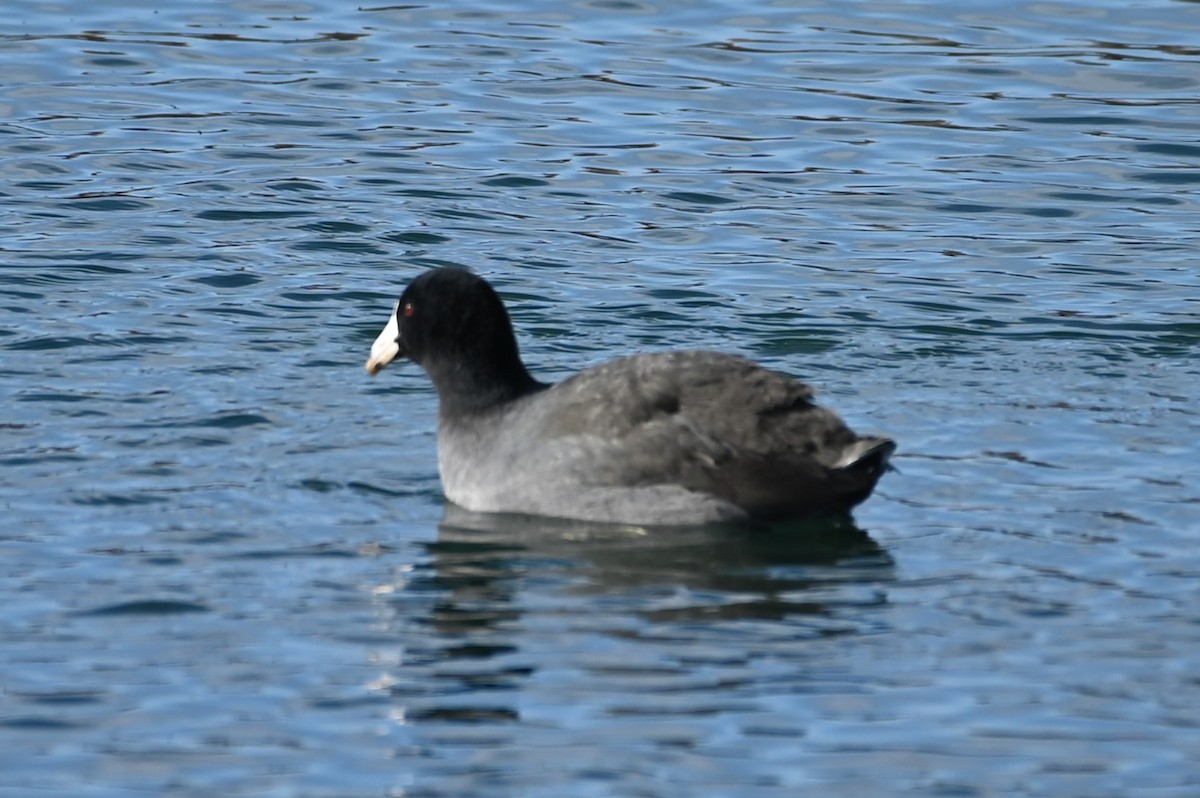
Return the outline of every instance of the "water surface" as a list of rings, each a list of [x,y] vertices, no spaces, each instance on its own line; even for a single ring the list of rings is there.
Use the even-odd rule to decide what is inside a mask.
[[[73,796],[599,796],[992,795],[1186,798],[1200,793],[1200,607],[1196,472],[1200,210],[1200,9],[1193,3],[509,3],[361,6],[318,2],[9,4],[0,31],[0,508],[0,793]],[[367,379],[361,365],[401,286],[423,267],[463,264],[494,280],[509,300],[530,367],[548,380],[619,354],[692,345],[742,353],[807,380],[857,428],[898,438],[897,468],[852,519],[754,534],[741,530],[656,531],[463,516],[444,505],[436,475],[433,392],[412,366]]]

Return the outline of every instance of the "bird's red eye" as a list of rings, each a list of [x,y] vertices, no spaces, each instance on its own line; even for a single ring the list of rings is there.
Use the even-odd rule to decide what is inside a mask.
[[[407,318],[411,318],[414,314],[414,309],[412,303],[405,303],[403,309],[403,315]]]

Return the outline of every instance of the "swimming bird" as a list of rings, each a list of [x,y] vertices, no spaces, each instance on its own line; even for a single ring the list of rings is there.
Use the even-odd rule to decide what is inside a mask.
[[[399,356],[417,362],[430,377],[438,395],[438,464],[444,492],[449,501],[474,512],[513,513],[639,525],[692,525],[727,522],[769,522],[843,512],[869,497],[896,446],[890,438],[857,435],[832,411],[814,404],[813,389],[789,376],[735,355],[695,350],[628,355],[582,371],[554,385],[536,380],[522,362],[510,317],[501,298],[486,280],[462,268],[438,268],[421,273],[405,288],[390,319],[371,347],[366,369],[373,376]]]

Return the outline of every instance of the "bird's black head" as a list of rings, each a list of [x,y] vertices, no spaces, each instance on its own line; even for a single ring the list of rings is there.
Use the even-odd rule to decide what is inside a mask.
[[[510,318],[500,297],[484,279],[463,269],[439,268],[422,273],[406,288],[398,302],[393,317],[374,345],[366,368],[374,375],[396,356],[406,357],[421,365],[434,381],[445,411],[448,405],[477,406],[510,399],[541,387],[528,373],[521,361]]]

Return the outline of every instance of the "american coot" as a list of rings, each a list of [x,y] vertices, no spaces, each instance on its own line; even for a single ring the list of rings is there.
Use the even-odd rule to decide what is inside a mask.
[[[463,269],[444,268],[423,272],[405,290],[384,330],[373,343],[366,368],[374,375],[399,355],[419,363],[432,379],[439,397],[438,454],[444,492],[451,501],[471,511],[518,513],[627,524],[683,525],[752,520],[775,521],[844,511],[868,497],[896,446],[889,438],[856,436],[833,411],[815,405],[811,388],[779,372],[767,370],[741,357],[707,351],[677,351],[624,357],[587,369],[553,386],[534,380],[521,360],[512,326],[502,300],[485,280]]]

